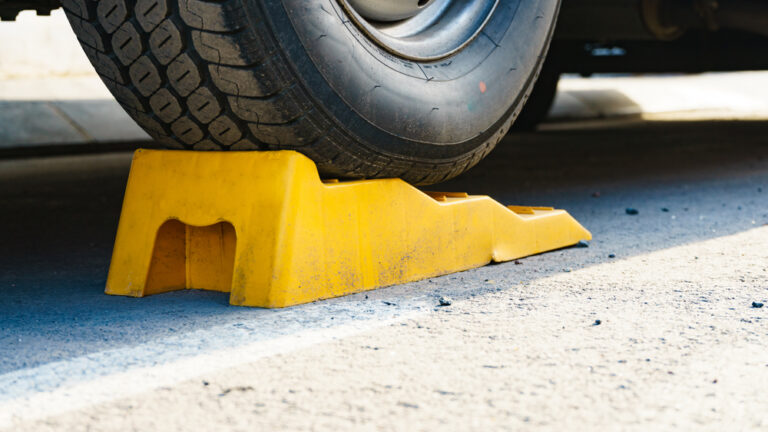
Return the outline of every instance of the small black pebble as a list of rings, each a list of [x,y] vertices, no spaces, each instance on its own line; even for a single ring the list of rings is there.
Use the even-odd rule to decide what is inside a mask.
[[[752,308],[761,308],[765,305],[763,303],[757,302],[752,302]]]
[[[446,297],[440,297],[439,300],[439,306],[449,306],[452,304],[452,300],[450,298]]]
[[[669,209],[667,208],[661,208],[661,211],[664,212],[669,212]]]
[[[608,257],[609,258],[613,259],[614,258],[617,256],[614,254],[609,254]]]
[[[523,263],[523,262],[519,260],[515,260],[514,263],[516,265],[522,265]]]
[[[626,208],[625,211],[627,215],[638,215],[639,213],[640,212],[636,209],[632,208]]]
[[[383,301],[382,300],[383,304],[390,306],[395,306],[396,304],[397,303],[387,301]]]
[[[574,246],[580,248],[585,248],[589,247],[589,243],[587,241],[581,240]]]
[[[599,319],[598,319],[594,321],[593,325],[596,326],[600,325],[601,324],[601,320]]]

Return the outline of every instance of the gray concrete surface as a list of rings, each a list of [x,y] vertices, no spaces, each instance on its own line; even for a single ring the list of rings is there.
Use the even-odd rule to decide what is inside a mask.
[[[649,430],[767,430],[764,390],[768,384],[767,308],[751,308],[752,302],[768,302],[768,121],[624,121],[551,124],[542,132],[509,137],[479,167],[439,188],[489,194],[508,204],[554,205],[570,210],[596,237],[587,248],[571,248],[507,263],[333,300],[276,311],[230,307],[225,294],[190,291],[139,299],[109,297],[102,293],[130,156],[123,154],[0,161],[0,330],[0,426],[10,430],[489,430]],[[436,307],[440,295],[453,298],[451,307]],[[625,214],[627,206],[640,210],[636,217]]]
[[[12,153],[36,153],[56,151],[61,152],[76,147],[100,146],[103,151],[126,148],[126,143],[149,140],[149,136],[131,119],[114,99],[99,78],[93,73],[89,75],[77,76],[34,78],[19,78],[0,80],[0,156]]]
[[[572,248],[508,263],[334,300],[275,311],[230,307],[226,295],[198,291],[171,293],[139,300],[104,296],[103,289],[130,155],[123,153],[11,160],[24,154],[113,151],[150,143],[110,96],[91,69],[59,11],[53,18],[37,18],[27,11],[17,23],[0,23],[0,157],[0,261],[0,429],[15,430],[516,430],[767,430],[764,390],[768,384],[766,308],[751,308],[752,301],[768,303],[768,142],[768,73],[746,73],[664,77],[607,77],[563,80],[551,118],[540,133],[508,137],[480,167],[440,188],[490,194],[505,203],[564,206],[595,233],[589,248]],[[436,307],[440,295],[453,298],[451,307]],[[639,216],[625,215],[625,207],[638,208]]]

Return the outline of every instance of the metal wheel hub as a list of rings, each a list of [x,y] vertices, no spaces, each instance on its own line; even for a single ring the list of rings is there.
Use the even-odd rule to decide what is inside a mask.
[[[456,53],[470,43],[482,30],[494,11],[499,0],[339,0],[356,25],[372,40],[391,53],[407,59],[422,61],[438,60]]]

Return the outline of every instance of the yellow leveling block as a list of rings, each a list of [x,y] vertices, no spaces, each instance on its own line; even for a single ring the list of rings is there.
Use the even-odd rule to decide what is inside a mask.
[[[591,238],[591,234],[563,210],[534,207],[506,207],[487,197],[453,193],[423,192],[398,179],[322,182],[313,161],[296,152],[199,152],[138,150],[134,155],[106,287],[107,294],[139,297],[173,290],[200,289],[230,292],[230,304],[273,308],[289,306],[465,270],[568,246]]]

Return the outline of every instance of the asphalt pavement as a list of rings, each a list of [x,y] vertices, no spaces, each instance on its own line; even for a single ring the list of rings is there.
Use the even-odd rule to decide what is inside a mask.
[[[0,428],[11,430],[299,430],[531,430],[768,429],[764,390],[768,384],[767,313],[768,289],[768,122],[760,120],[719,120],[670,117],[651,120],[636,118],[553,123],[538,132],[509,136],[478,168],[438,188],[490,195],[506,204],[555,206],[570,211],[595,237],[588,247],[575,247],[456,274],[287,309],[265,310],[228,306],[226,294],[197,291],[174,292],[140,299],[105,296],[103,290],[131,154],[116,153],[0,160]],[[438,306],[440,296],[452,298],[451,306]]]

